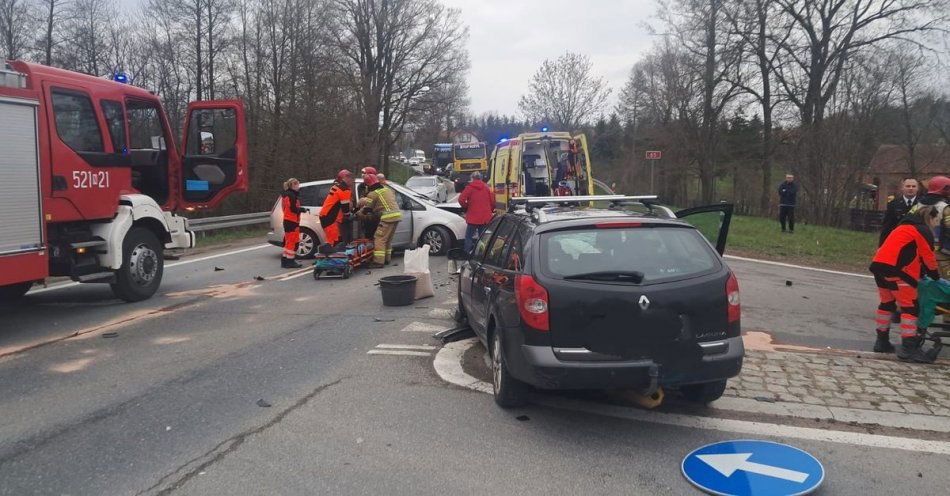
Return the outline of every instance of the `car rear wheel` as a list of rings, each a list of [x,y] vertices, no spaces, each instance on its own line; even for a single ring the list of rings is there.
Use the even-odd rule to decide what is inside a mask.
[[[300,236],[296,254],[297,258],[306,259],[312,258],[317,251],[319,244],[317,235],[311,230],[307,228],[300,228]]]
[[[500,332],[494,332],[492,336],[491,347],[494,398],[496,403],[503,408],[507,408],[523,406],[527,403],[527,396],[528,390],[527,385],[511,376],[504,359],[504,355],[502,351]]]
[[[698,384],[693,384],[680,387],[680,391],[686,399],[692,402],[702,404],[708,404],[718,399],[724,394],[727,384],[727,380],[718,381]]]
[[[439,226],[432,226],[425,230],[420,237],[418,245],[420,247],[427,244],[429,245],[429,254],[432,256],[440,256],[445,254],[451,246],[452,238],[450,233],[445,227]]]

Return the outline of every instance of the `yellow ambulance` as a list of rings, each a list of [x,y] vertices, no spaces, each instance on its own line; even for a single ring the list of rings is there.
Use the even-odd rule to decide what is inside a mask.
[[[543,131],[535,133],[526,133],[510,139],[503,139],[496,145],[491,157],[489,182],[495,197],[495,208],[497,212],[507,211],[509,198],[527,196],[563,196],[594,195],[594,187],[586,135],[576,135],[566,132]]]

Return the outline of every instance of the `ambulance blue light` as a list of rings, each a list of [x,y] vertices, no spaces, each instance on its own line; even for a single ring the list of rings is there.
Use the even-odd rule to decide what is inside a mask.
[[[129,78],[127,74],[123,72],[117,72],[113,74],[112,79],[113,81],[124,84],[128,84],[129,82]]]
[[[548,132],[549,130],[550,129],[546,126],[541,128],[541,132]]]

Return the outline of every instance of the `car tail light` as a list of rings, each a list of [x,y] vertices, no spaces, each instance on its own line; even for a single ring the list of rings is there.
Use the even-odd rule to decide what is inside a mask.
[[[741,316],[740,297],[739,286],[734,273],[730,272],[730,274],[726,284],[727,308],[728,323],[738,322]]]
[[[547,291],[541,286],[529,275],[517,275],[515,283],[515,291],[517,303],[522,320],[528,325],[533,328],[540,331],[549,331],[549,300]]]

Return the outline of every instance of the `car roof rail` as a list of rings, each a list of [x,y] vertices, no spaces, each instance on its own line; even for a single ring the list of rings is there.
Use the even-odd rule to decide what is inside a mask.
[[[654,205],[658,204],[658,197],[655,195],[637,195],[633,196],[623,195],[582,195],[578,196],[556,196],[534,197],[513,197],[509,200],[508,209],[513,212],[515,208],[522,207],[529,213],[538,206],[577,203],[583,202],[604,201],[610,202],[611,206],[635,203],[644,205],[650,208]]]

